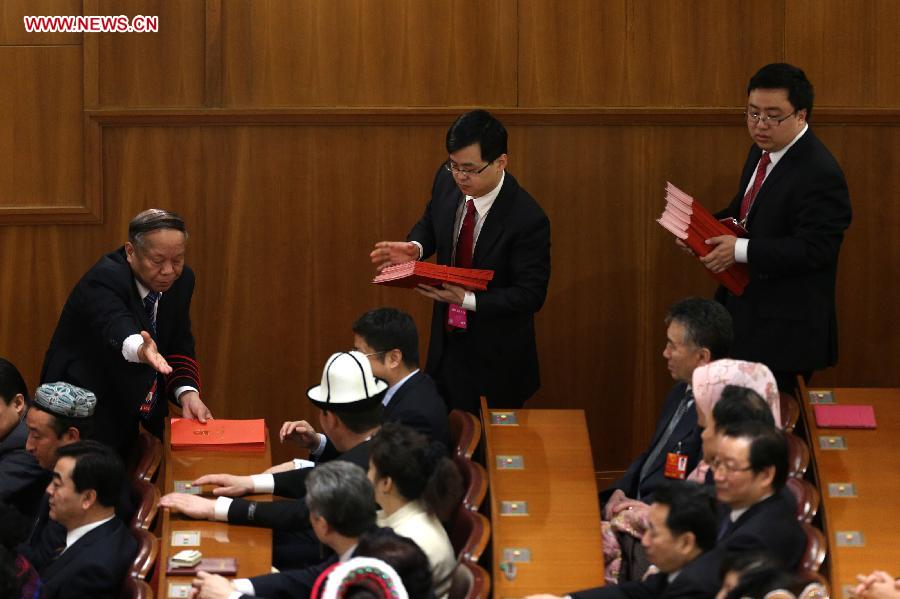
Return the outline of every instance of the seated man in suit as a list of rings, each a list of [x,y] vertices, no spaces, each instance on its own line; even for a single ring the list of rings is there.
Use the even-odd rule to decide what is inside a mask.
[[[40,466],[34,456],[28,453],[25,448],[28,435],[28,430],[26,421],[28,390],[23,377],[14,365],[6,359],[0,358],[0,502],[10,503],[24,515],[33,516],[49,480],[46,472]]]
[[[805,535],[795,516],[795,506],[791,498],[781,493],[787,479],[788,451],[786,440],[781,432],[772,426],[759,422],[748,421],[726,426],[719,435],[717,442],[717,460],[712,464],[718,500],[726,507],[719,526],[717,551],[728,553],[755,551],[766,551],[781,561],[786,569],[795,570],[800,564],[806,545]]]
[[[302,499],[306,493],[305,481],[312,468],[301,468],[278,473],[241,476],[226,474],[205,475],[192,482],[196,485],[215,485],[214,494],[220,496],[216,500],[180,493],[170,493],[162,498],[161,505],[195,518],[226,521],[233,523],[270,527],[276,529],[276,533],[297,532],[302,536],[301,545],[307,545],[310,538],[308,512]],[[387,384],[374,377],[369,360],[362,353],[353,351],[333,354],[325,365],[321,385],[310,388],[307,396],[320,411],[319,417],[322,428],[339,453],[334,459],[349,462],[365,472],[368,468],[370,438],[380,429],[383,409],[381,403]],[[276,534],[274,557],[276,567],[295,567],[309,559],[309,553],[300,549],[292,535]],[[241,496],[252,493],[273,493],[296,501],[260,502],[243,500]],[[318,556],[318,548],[314,547],[314,556]]]
[[[67,383],[42,384],[35,393],[34,398],[30,403],[26,418],[28,433],[25,449],[38,463],[49,482],[57,459],[57,453],[60,448],[83,440],[91,435],[93,428],[93,415],[96,404],[94,393]],[[48,555],[63,542],[65,535],[63,527],[50,519],[49,495],[45,492],[41,495],[36,510],[35,522],[28,538],[18,549],[31,562],[46,560]]]
[[[648,576],[645,580],[628,582],[618,585],[579,591],[568,596],[573,599],[591,599],[658,598],[663,599],[713,597],[719,588],[719,556],[712,550],[716,542],[716,505],[710,491],[696,483],[677,481],[665,481],[657,490],[649,512],[649,527],[641,540],[647,555],[660,572]],[[559,599],[548,595],[536,595],[529,599]]]
[[[400,422],[449,447],[449,426],[446,407],[431,377],[419,370],[419,342],[415,324],[409,314],[394,308],[383,307],[367,312],[353,324],[353,349],[368,356],[374,376],[389,384],[382,403],[384,407],[383,421]],[[315,461],[325,461],[338,455],[334,446],[322,433],[317,433],[307,421],[284,422],[280,434],[282,442],[289,438],[310,451]],[[302,467],[302,460],[294,460],[271,467],[265,472],[274,473]]]
[[[49,560],[35,564],[42,581],[42,597],[46,599],[85,598],[118,598],[122,582],[137,552],[137,543],[124,525],[115,516],[115,507],[125,473],[121,459],[108,447],[96,441],[83,441],[59,448],[52,481],[48,488],[50,499],[50,517],[65,528],[66,533],[65,542]]]
[[[194,586],[199,589],[201,596],[227,598],[231,596],[257,596],[272,599],[282,598],[308,597],[317,577],[332,564],[345,561],[353,557],[360,536],[375,526],[376,505],[372,486],[363,470],[346,461],[336,460],[312,469],[306,479],[306,501],[310,524],[318,540],[333,550],[333,554],[315,566],[245,579],[236,579],[230,583],[223,578],[201,574],[194,582]]]

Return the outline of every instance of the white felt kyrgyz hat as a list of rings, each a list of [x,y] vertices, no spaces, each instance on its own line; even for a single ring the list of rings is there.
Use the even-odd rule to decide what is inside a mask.
[[[384,392],[388,387],[387,383],[374,377],[369,360],[363,353],[356,351],[334,353],[327,361],[323,371],[321,384],[310,388],[307,394],[312,403],[322,409],[333,411],[362,411],[380,403]]]

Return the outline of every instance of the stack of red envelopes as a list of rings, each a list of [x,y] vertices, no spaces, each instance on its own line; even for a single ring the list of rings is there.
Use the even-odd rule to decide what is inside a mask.
[[[407,288],[413,288],[420,284],[439,287],[445,282],[463,287],[469,290],[486,290],[488,283],[494,277],[494,271],[490,270],[459,268],[418,261],[412,261],[387,267],[373,279],[372,283]]]
[[[657,222],[686,244],[699,258],[708,254],[712,248],[704,242],[708,239],[722,235],[734,235],[733,231],[719,221],[703,206],[693,198],[667,181],[666,192],[666,208]],[[705,269],[710,275],[736,295],[741,295],[749,281],[749,275],[746,265],[736,263],[726,270],[718,273]]]
[[[228,451],[265,451],[265,423],[264,419],[248,420],[209,419],[205,425],[196,420],[183,418],[171,418],[171,445],[173,450],[205,450]]]

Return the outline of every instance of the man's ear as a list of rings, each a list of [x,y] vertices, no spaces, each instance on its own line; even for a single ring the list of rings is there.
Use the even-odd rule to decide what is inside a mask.
[[[689,531],[678,536],[676,540],[676,546],[681,554],[690,554],[697,546],[696,537],[694,533]]]
[[[69,444],[77,442],[81,440],[80,432],[77,428],[73,427],[69,427],[62,435],[61,439],[65,441],[65,444]]]
[[[81,506],[84,511],[86,511],[96,504],[97,500],[97,495],[96,490],[92,489],[88,489],[82,493]]]
[[[25,407],[25,399],[23,394],[19,393],[14,396],[10,402],[10,404],[20,417],[24,411]]]
[[[505,170],[508,164],[508,155],[504,153],[499,156],[496,160],[497,165],[500,170]]]
[[[711,352],[707,347],[702,347],[698,349],[699,355],[701,361],[700,365],[704,365],[710,363],[712,360]]]

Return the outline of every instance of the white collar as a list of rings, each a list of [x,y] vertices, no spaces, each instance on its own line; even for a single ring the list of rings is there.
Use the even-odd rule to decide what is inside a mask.
[[[358,544],[355,544],[346,550],[344,553],[340,554],[339,558],[339,562],[345,562],[352,558]]]
[[[427,511],[419,500],[414,500],[407,503],[388,516],[382,509],[377,513],[377,520],[380,526],[392,528],[396,528],[401,522],[409,518],[423,514],[427,514]]]
[[[490,192],[478,198],[474,198],[467,195],[465,198],[466,201],[472,199],[479,217],[483,217],[489,211],[500,192],[505,179],[505,170],[504,170],[498,183]]]
[[[412,377],[419,372],[418,368],[411,372],[406,376],[402,379],[393,385],[388,388],[383,399],[382,403],[384,407],[388,406],[392,398],[395,394],[400,388],[404,384]]]
[[[776,152],[769,152],[770,160],[771,164],[770,168],[774,168],[777,163],[790,149],[807,131],[809,127],[807,122],[797,135],[784,147]]]
[[[99,527],[113,519],[116,516],[112,515],[110,517],[87,524],[81,526],[67,532],[66,541],[66,550],[89,532]]]
[[[764,501],[773,495],[771,492],[770,494],[763,496],[760,500],[753,504],[744,508],[739,509],[731,511],[729,515],[731,522],[736,522],[739,517],[741,516],[754,505],[756,505]]]
[[[145,286],[135,277],[134,281],[140,297],[143,303],[144,300],[150,292],[150,289]],[[161,297],[162,293],[160,291],[159,296]]]

